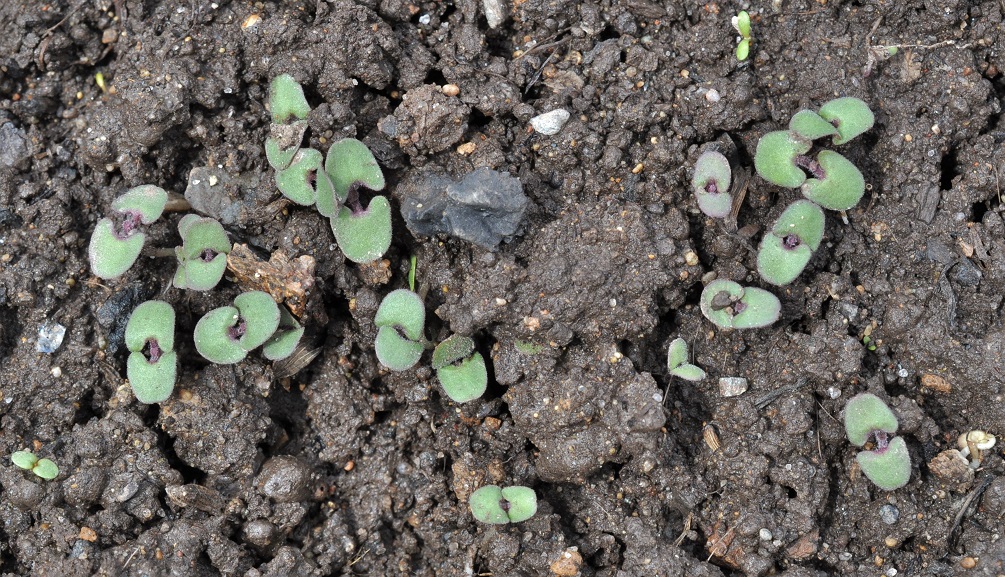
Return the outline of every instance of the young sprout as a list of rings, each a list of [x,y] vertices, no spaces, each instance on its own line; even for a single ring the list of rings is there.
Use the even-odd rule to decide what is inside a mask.
[[[281,169],[277,169],[275,176],[277,187],[283,195],[295,203],[304,206],[314,205],[317,199],[318,189],[329,190],[327,184],[319,181],[318,175],[321,171],[323,157],[320,151],[310,148],[303,148],[296,151],[288,167]]]
[[[337,216],[331,219],[331,226],[337,242],[345,256],[350,260],[357,263],[369,263],[381,258],[390,247],[392,232],[390,204],[384,196],[374,196],[367,208],[363,209],[358,198],[358,187],[350,187],[347,205],[341,207]]]
[[[51,480],[58,476],[59,472],[58,466],[51,460],[47,458],[38,459],[36,455],[29,451],[17,451],[11,454],[11,460],[13,464],[20,468],[31,471],[37,476],[45,480]]]
[[[729,163],[725,156],[715,151],[706,151],[700,155],[695,164],[692,180],[692,188],[701,211],[712,218],[724,218],[730,214],[732,203],[732,197],[728,192],[731,182],[731,171]]]
[[[425,348],[426,340],[423,334],[425,318],[425,307],[420,297],[415,293],[406,289],[397,289],[386,296],[381,303],[375,317],[375,325],[379,327],[375,343],[375,350],[378,360],[385,366],[394,371],[404,371],[415,365],[419,360]]]
[[[749,55],[750,45],[752,40],[751,35],[750,16],[746,11],[742,11],[731,19],[732,25],[740,35],[740,39],[736,48],[736,56],[739,62],[745,61]]]
[[[264,357],[270,360],[275,361],[286,359],[292,355],[304,334],[305,330],[285,307],[280,307],[280,321],[278,329],[264,344],[262,352]]]
[[[894,414],[880,398],[870,393],[862,393],[849,400],[845,410],[845,425],[847,437],[855,446],[863,447],[872,439],[873,445],[872,450],[865,450],[858,453],[856,459],[866,477],[883,490],[891,491],[905,486],[909,480],[911,471],[910,457],[905,442],[902,437],[889,438],[898,429],[898,422]]]
[[[433,354],[432,364],[446,394],[457,403],[463,403],[480,398],[486,390],[488,377],[485,361],[481,354],[474,351],[475,342],[467,336],[453,335],[435,347]]]
[[[194,340],[197,351],[209,361],[219,364],[232,364],[243,360],[247,353],[268,341],[276,332],[279,327],[281,314],[278,306],[269,294],[261,291],[253,291],[242,294],[235,298],[233,306],[220,307],[209,312],[197,322],[194,333]]]
[[[478,521],[489,524],[502,524],[522,522],[532,517],[537,512],[537,497],[533,489],[523,486],[513,486],[502,488],[495,485],[487,485],[476,490],[470,495],[469,504],[473,517]]]
[[[320,213],[329,218],[336,215],[340,206],[346,202],[353,187],[362,187],[374,191],[381,191],[385,185],[385,179],[379,166],[371,151],[359,140],[352,138],[345,138],[335,143],[329,148],[325,161],[324,170],[330,179],[334,193],[333,197],[322,197],[319,192],[317,206]]]
[[[173,350],[175,322],[175,312],[171,305],[163,301],[151,300],[140,304],[132,313],[126,326],[124,341],[130,354],[127,360],[127,376],[131,387],[138,401],[145,404],[160,403],[170,397],[176,381],[177,363],[177,355]]]
[[[115,213],[114,217],[101,219],[97,224],[89,244],[88,255],[92,272],[97,276],[104,279],[111,279],[121,276],[131,267],[141,252],[146,236],[139,228],[141,224],[148,225],[157,220],[162,213],[168,197],[166,191],[153,185],[143,185],[129,190],[112,202],[112,208]]]
[[[700,310],[706,318],[721,328],[760,328],[774,323],[780,317],[781,303],[771,292],[755,287],[743,287],[735,282],[723,279],[717,279],[708,284],[703,291],[700,298]]]
[[[702,380],[706,377],[706,373],[698,366],[688,363],[688,346],[686,342],[683,338],[678,337],[671,342],[668,351],[668,368],[671,375],[690,381],[697,382]]]
[[[269,104],[272,114],[272,124],[270,128],[270,136],[266,139],[265,148],[267,160],[277,172],[289,168],[299,149],[308,125],[306,119],[310,109],[300,84],[287,73],[274,78],[270,86]]]
[[[819,115],[836,127],[837,132],[832,141],[834,145],[841,145],[858,136],[871,128],[874,123],[874,115],[866,103],[860,99],[852,97],[845,97],[832,100],[826,103],[820,108]]]
[[[793,131],[774,131],[766,134],[758,141],[755,151],[755,169],[760,176],[771,183],[788,188],[795,188],[801,186],[806,179],[806,175],[801,166],[805,165],[812,160],[804,156],[812,147],[812,142]]]
[[[179,265],[173,283],[176,288],[206,291],[215,287],[222,278],[226,268],[227,258],[232,246],[221,224],[215,219],[189,214],[181,219],[178,226],[179,233],[182,239],[182,246],[174,248]]]
[[[789,129],[803,138],[807,140],[814,140],[839,133],[837,128],[827,120],[818,114],[812,111],[803,109],[797,112],[790,120]]]
[[[820,244],[823,235],[825,219],[822,209],[810,201],[798,200],[787,207],[775,222],[771,230],[764,235],[757,256],[757,269],[762,278],[772,284],[780,286],[792,282],[802,271]]]

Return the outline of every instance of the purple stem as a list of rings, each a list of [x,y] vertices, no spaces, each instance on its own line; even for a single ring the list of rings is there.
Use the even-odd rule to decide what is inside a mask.
[[[797,155],[794,161],[796,165],[808,171],[813,177],[821,180],[825,178],[826,175],[821,165],[816,160],[804,155]]]

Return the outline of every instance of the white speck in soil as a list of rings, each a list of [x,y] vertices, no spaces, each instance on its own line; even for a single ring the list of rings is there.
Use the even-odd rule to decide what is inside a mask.
[[[56,351],[62,343],[65,335],[65,327],[58,323],[45,323],[38,328],[38,340],[36,344],[36,349],[38,352],[50,354]]]
[[[881,520],[885,523],[889,525],[895,524],[898,521],[900,512],[896,506],[889,504],[880,507],[879,513]]]
[[[773,537],[772,533],[769,529],[765,528],[761,528],[759,532],[759,538],[763,541],[770,541]]]

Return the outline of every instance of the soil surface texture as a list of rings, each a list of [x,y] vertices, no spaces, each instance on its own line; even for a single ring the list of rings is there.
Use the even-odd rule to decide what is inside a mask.
[[[0,5],[0,576],[425,576],[566,577],[1005,575],[1005,464],[1001,442],[971,466],[948,453],[969,430],[1005,435],[1005,118],[1005,3],[1000,0],[686,0],[4,0]],[[192,329],[202,315],[255,287],[256,275],[234,264],[215,291],[172,289],[180,212],[169,212],[149,228],[145,253],[123,277],[106,281],[91,275],[86,249],[96,223],[124,190],[149,183],[191,198],[201,214],[219,218],[247,260],[267,262],[307,331],[295,361],[272,364],[256,351],[235,365],[210,365],[193,348]],[[752,171],[758,138],[786,127],[793,114],[845,95],[863,99],[876,115],[872,129],[839,149],[865,175],[866,196],[844,216],[827,210],[824,240],[795,283],[774,288],[756,274],[760,238],[799,191],[771,185]],[[280,196],[262,146],[270,128],[268,81],[285,72],[301,82],[312,108],[305,144],[323,151],[345,136],[365,141],[385,171],[394,219],[393,243],[383,260],[362,267],[343,258],[325,218]],[[413,255],[432,343],[457,333],[473,338],[489,366],[489,390],[480,400],[458,405],[443,393],[427,354],[413,370],[391,373],[374,357],[375,311],[387,292],[406,287]],[[137,304],[156,297],[177,310],[178,380],[172,397],[157,406],[137,403],[126,377],[125,322]],[[862,391],[881,396],[895,412],[913,464],[908,485],[887,493],[865,479],[843,428],[843,407]],[[765,329],[723,330],[698,309],[702,287],[716,277],[768,289],[782,301],[781,319]],[[735,219],[715,220],[702,215],[690,187],[693,162],[707,148],[724,152],[747,187]],[[538,514],[519,524],[482,525],[469,513],[468,495],[486,484],[529,486],[538,493]],[[440,202],[469,184],[493,189],[467,195],[522,207],[522,217],[488,206],[482,229],[419,213],[426,198]],[[683,337],[706,379],[693,383],[668,374],[666,351],[675,337]],[[56,462],[60,474],[48,481],[12,464],[10,454],[21,449]],[[746,8],[752,17],[751,57],[738,62],[731,18]]]

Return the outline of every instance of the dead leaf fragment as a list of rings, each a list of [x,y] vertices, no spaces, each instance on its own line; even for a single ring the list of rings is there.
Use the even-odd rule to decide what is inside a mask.
[[[315,260],[312,256],[304,255],[291,260],[282,250],[278,250],[271,255],[268,262],[261,259],[250,250],[246,244],[235,244],[227,258],[227,267],[241,288],[247,291],[260,290],[268,293],[278,302],[285,302],[293,315],[299,318],[304,314],[308,293],[314,283]]]

